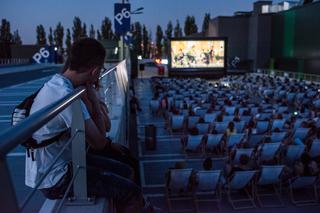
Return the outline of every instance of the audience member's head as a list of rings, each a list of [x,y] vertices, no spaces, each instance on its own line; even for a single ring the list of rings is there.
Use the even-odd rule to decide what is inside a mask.
[[[190,135],[199,135],[199,131],[197,127],[193,127],[190,129],[189,130]]]
[[[239,159],[240,165],[244,166],[248,164],[250,159],[248,155],[244,154],[242,154]]]
[[[211,158],[209,157],[208,157],[204,160],[203,165],[203,169],[206,170],[211,170],[213,165],[211,164],[213,163]]]

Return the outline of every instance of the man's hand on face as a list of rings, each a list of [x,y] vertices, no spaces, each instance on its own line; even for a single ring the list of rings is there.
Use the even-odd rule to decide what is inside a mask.
[[[94,88],[92,84],[87,83],[86,87],[87,89],[86,88],[88,99],[94,104],[99,104],[100,101],[99,100],[98,91]]]

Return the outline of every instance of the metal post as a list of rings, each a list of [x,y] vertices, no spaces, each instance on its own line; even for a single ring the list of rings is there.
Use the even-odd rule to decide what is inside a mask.
[[[0,196],[0,206],[1,212],[19,213],[18,204],[14,188],[12,183],[10,174],[5,157],[0,157],[0,187],[1,191]]]
[[[93,204],[93,200],[88,198],[87,189],[86,161],[86,154],[85,133],[85,129],[83,115],[80,103],[80,98],[72,104],[72,120],[71,135],[76,134],[76,131],[79,131],[75,137],[72,143],[72,157],[73,171],[77,171],[78,168],[80,168],[76,178],[75,176],[73,185],[74,199],[69,205],[84,205]]]

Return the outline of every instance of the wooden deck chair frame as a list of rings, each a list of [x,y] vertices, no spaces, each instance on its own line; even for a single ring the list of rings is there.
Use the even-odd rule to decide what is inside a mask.
[[[187,181],[188,183],[185,183],[184,189],[187,189],[188,185],[189,187],[189,179],[192,173],[193,169],[189,168],[191,169],[171,169],[170,172],[170,179],[169,186],[166,186],[166,198],[169,212],[185,212],[192,211],[192,209],[173,209],[172,206],[172,202],[176,201],[187,200],[193,200],[193,193],[191,189],[191,191],[187,191],[183,193],[177,193],[171,194],[170,189],[171,182],[173,177],[175,173],[177,177],[175,181],[176,183],[171,184],[176,186],[179,185],[179,181],[187,179]]]
[[[273,207],[284,207],[284,204],[281,196],[282,188],[281,174],[282,174],[284,166],[282,165],[276,165],[272,166],[263,166],[261,167],[262,169],[260,177],[255,184],[254,190],[255,192],[255,196],[258,202],[261,207],[268,207],[272,208]],[[262,197],[270,197],[270,196],[274,197],[275,196],[277,197],[280,204],[278,205],[273,205],[264,204],[262,200]],[[264,175],[264,170],[267,169],[271,169],[269,168],[277,169],[277,172],[273,172],[272,174],[277,175],[277,179],[270,180],[268,180],[268,178],[270,179],[270,175],[268,175],[267,179]],[[265,186],[267,185],[271,185],[273,189],[273,193],[259,191],[259,186]],[[261,178],[263,178],[266,180],[262,181],[260,180],[264,180]],[[262,183],[259,182],[261,181]]]
[[[221,170],[210,170],[208,171],[198,171],[197,175],[198,183],[194,193],[194,200],[196,211],[196,212],[200,212],[199,203],[208,202],[213,202],[217,204],[218,212],[220,212],[221,206],[220,208],[221,196],[221,183],[220,185]],[[207,175],[207,179],[212,180],[212,186],[213,190],[207,190],[207,189],[211,187],[207,187],[206,182],[203,186],[199,186],[204,182],[200,182],[202,178],[206,177]],[[213,198],[206,198],[204,199],[200,197],[202,196],[211,196],[212,194]],[[199,188],[206,188],[206,190],[201,191],[199,191]],[[211,212],[213,211],[209,211],[207,212]],[[203,212],[205,211],[200,211]]]
[[[227,192],[228,200],[234,210],[241,210],[245,209],[256,208],[256,204],[254,198],[254,193],[253,188],[254,188],[252,184],[253,183],[253,179],[256,172],[257,171],[236,171],[234,174],[234,175],[230,181],[228,181]],[[247,180],[246,184],[244,184],[243,188],[242,186],[239,188],[232,188],[231,183],[232,185],[233,180],[239,175],[244,175],[242,174],[247,174],[248,177],[245,179]],[[239,190],[242,190],[240,189],[244,190],[247,197],[248,198],[237,199],[233,198],[232,195],[233,194]],[[248,202],[252,205],[240,206],[240,207],[235,203],[239,203],[242,202]],[[251,184],[251,191],[250,193],[246,187]],[[249,180],[248,178],[249,176]]]
[[[290,179],[289,182],[290,198],[292,203],[297,206],[304,206],[315,205],[319,205],[318,194],[317,188],[316,185],[318,177],[316,176],[301,176],[303,177],[298,177]],[[313,199],[297,199],[295,195],[295,189],[299,188],[310,188],[312,191],[313,192],[309,194],[313,194]],[[308,180],[306,181],[310,182],[306,184],[305,182],[303,183],[304,180]]]

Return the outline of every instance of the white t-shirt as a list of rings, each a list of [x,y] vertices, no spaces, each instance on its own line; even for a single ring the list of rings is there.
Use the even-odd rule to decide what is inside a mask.
[[[31,157],[26,156],[25,179],[25,184],[30,187],[34,188],[37,183],[46,171],[69,138],[62,138],[57,142],[53,143],[48,146],[34,150],[34,156],[35,160],[33,161]],[[56,74],[45,84],[36,97],[30,111],[31,114],[66,96],[67,94],[71,93],[74,89],[69,79],[59,74]],[[72,107],[70,106],[63,111],[33,134],[33,138],[39,142],[51,138],[71,127],[72,117]],[[71,160],[71,142],[70,144],[63,153],[39,187],[39,189],[52,187],[60,180],[67,170],[67,165]],[[84,120],[90,119],[89,113],[84,103],[81,100],[81,106],[84,118]]]

